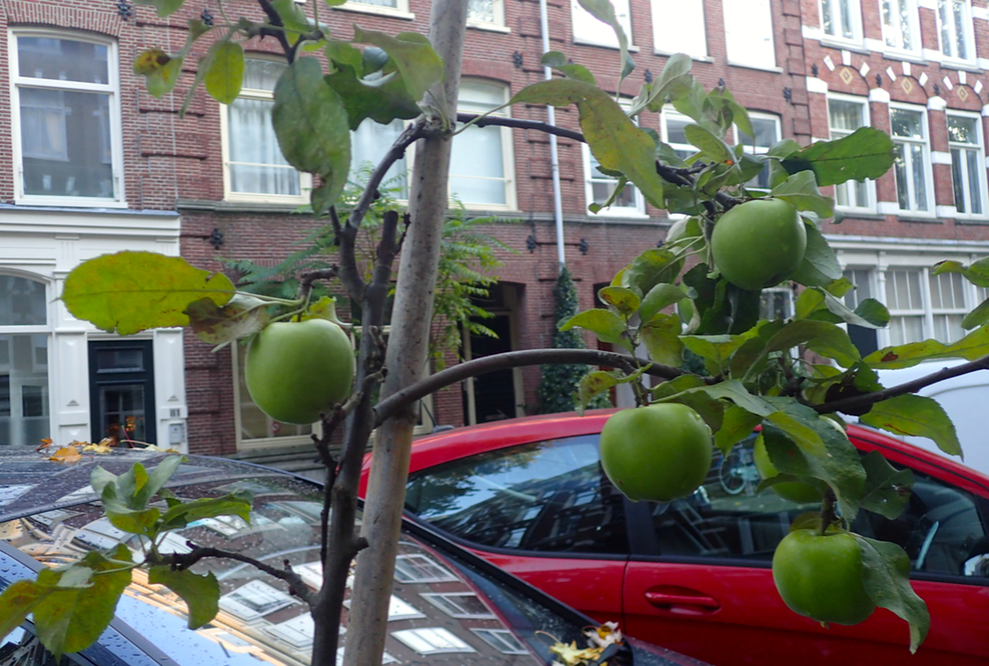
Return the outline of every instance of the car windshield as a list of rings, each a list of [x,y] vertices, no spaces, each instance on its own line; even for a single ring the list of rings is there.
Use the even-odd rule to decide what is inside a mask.
[[[551,662],[548,646],[556,640],[585,644],[580,624],[560,615],[406,534],[401,539],[390,606],[384,663],[473,664],[529,664]],[[117,608],[117,616],[162,653],[153,658],[176,664],[309,664],[314,631],[307,605],[287,592],[287,586],[248,565],[228,559],[207,559],[192,567],[198,573],[213,572],[222,587],[216,620],[195,631],[188,629],[185,603],[166,588],[148,583],[146,571],[134,570],[133,581]],[[184,500],[218,496],[245,489],[255,496],[250,523],[236,517],[205,518],[167,536],[159,548],[163,552],[188,552],[192,544],[234,551],[279,567],[287,563],[313,588],[321,585],[320,546],[321,488],[303,480],[256,467],[193,462],[178,474],[170,489]],[[90,549],[105,549],[124,542],[137,556],[144,547],[139,538],[117,530],[102,514],[101,506],[93,501],[67,506],[65,488],[55,493],[52,505],[32,514],[19,507],[19,516],[0,523],[0,539],[45,565],[56,566],[77,559]],[[349,584],[341,631],[341,650],[345,649]],[[0,566],[0,588],[10,583],[4,571]],[[74,493],[77,498],[87,497],[84,487]]]

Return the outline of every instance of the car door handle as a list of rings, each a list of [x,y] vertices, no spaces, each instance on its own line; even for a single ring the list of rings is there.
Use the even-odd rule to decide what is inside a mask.
[[[692,589],[672,586],[661,588],[653,588],[645,592],[645,598],[651,604],[661,609],[700,612],[713,612],[720,609],[721,603],[714,598]]]

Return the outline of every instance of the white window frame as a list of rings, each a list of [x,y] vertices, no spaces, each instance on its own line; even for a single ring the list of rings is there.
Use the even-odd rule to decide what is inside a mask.
[[[697,60],[709,61],[709,53],[706,26],[706,13],[703,0],[653,0],[650,2],[652,16],[654,53],[661,55],[671,55],[677,52],[683,52]],[[692,13],[699,10],[700,16],[699,35],[693,34],[688,41],[690,48],[670,49],[664,47],[663,36],[660,32],[660,26],[665,22],[669,22],[669,8],[667,4],[691,5]],[[677,24],[677,28],[682,28],[685,21]],[[692,14],[689,19],[695,19]],[[678,11],[683,12],[682,6]]]
[[[577,26],[575,19],[579,12],[592,16],[581,7],[577,0],[571,0],[571,22],[572,34],[574,43],[618,49],[619,45],[617,36],[611,26],[594,18],[599,29],[596,35],[604,35],[604,37],[578,35]],[[631,20],[631,0],[611,0],[617,18],[625,33],[630,49],[634,43]]]
[[[774,72],[780,72],[778,56],[775,49],[774,20],[772,9],[773,4],[771,0],[764,0],[768,13],[766,25],[768,29],[764,40],[769,42],[769,51],[772,55],[772,62],[760,62],[748,59],[746,54],[755,52],[751,49],[744,49],[741,53],[737,47],[732,52],[731,33],[728,23],[731,19],[725,11],[725,45],[727,60],[729,65]],[[739,0],[729,0],[732,4],[725,3],[725,7],[729,6],[736,8],[744,4]]]
[[[633,187],[634,205],[630,206],[623,206],[613,205],[594,213],[589,210],[590,204],[594,202],[593,187],[595,183],[617,184],[618,179],[608,177],[596,178],[592,176],[593,170],[591,164],[592,155],[587,143],[582,143],[581,148],[585,190],[585,210],[588,215],[594,217],[646,217],[645,199],[640,190],[630,181],[627,186]],[[621,107],[627,112],[631,107],[631,102],[621,101]],[[638,119],[633,117],[633,121],[638,126]]]
[[[828,93],[827,97],[828,105],[827,109],[829,134],[831,140],[839,139],[852,133],[846,130],[834,130],[831,126],[830,101],[833,100],[858,104],[863,108],[863,128],[871,125],[869,100],[865,97],[851,95]],[[865,206],[839,206],[837,192],[838,188],[847,188],[857,181],[851,181],[835,185],[835,205],[838,210],[849,212],[871,214],[876,212],[876,204],[877,198],[875,181],[866,178],[865,183],[866,197],[867,201]]]
[[[924,180],[927,197],[927,210],[920,210],[899,208],[899,212],[908,216],[927,217],[934,217],[936,204],[931,157],[930,132],[927,109],[921,106],[895,103],[889,105],[891,115],[894,110],[902,110],[921,114],[920,125],[925,137],[921,140],[890,135],[894,143],[901,143],[907,145],[920,145],[923,149],[923,155],[921,159],[921,165],[924,170]],[[912,161],[907,161],[907,183],[908,203],[911,204],[914,199],[914,188],[912,175],[914,166]],[[897,181],[897,206],[899,206],[899,185]]]
[[[310,203],[310,192],[312,188],[312,175],[298,171],[300,195],[286,195],[240,192],[233,191],[231,187],[232,180],[230,170],[229,105],[220,104],[221,152],[223,172],[224,200],[235,202],[276,203],[290,204],[296,206]],[[260,89],[242,88],[237,99],[249,99],[267,101],[273,101],[274,92]],[[245,60],[276,60],[256,54],[247,54]]]
[[[824,41],[838,42],[844,44],[861,45],[863,41],[862,16],[860,0],[847,0],[848,6],[847,10],[843,9],[841,5],[842,0],[819,0],[818,4],[822,37]],[[831,34],[826,31],[825,24],[825,2],[832,7],[832,26],[842,26],[846,13],[850,14],[852,37],[846,37],[842,34]]]
[[[921,52],[921,39],[919,27],[919,11],[916,0],[879,0],[880,21],[882,30],[884,50],[896,53],[916,54]],[[909,15],[908,36],[912,45],[909,49],[903,46],[904,33],[897,19],[892,26],[885,23],[885,7],[888,2],[891,6],[891,11],[895,12],[901,2],[905,4]],[[891,39],[897,43],[891,44],[887,42]]]
[[[938,0],[935,10],[937,25],[937,33],[939,44],[939,50],[945,61],[969,64],[976,62],[977,56],[974,35],[974,23],[972,13],[971,0],[961,0],[964,9],[963,26],[958,26],[954,20],[954,12],[950,12],[951,20],[951,35],[956,38],[959,28],[962,30],[968,56],[964,58],[946,53],[943,35],[944,26],[940,9],[940,0]],[[944,0],[953,5],[956,0]],[[953,39],[952,46],[953,51],[955,41]]]
[[[415,14],[410,11],[409,0],[396,0],[396,6],[392,7],[359,2],[359,0],[350,0],[341,5],[332,8],[334,9],[362,13],[382,15],[394,18],[410,20],[415,19]]]
[[[10,77],[10,111],[14,175],[14,199],[16,204],[71,207],[76,208],[126,208],[123,172],[124,172],[119,70],[119,52],[116,40],[79,32],[38,28],[15,28],[8,30],[8,57]],[[114,197],[52,196],[29,194],[24,193],[19,86],[55,90],[109,94],[109,115],[110,149]],[[22,77],[19,72],[17,40],[20,36],[58,39],[96,44],[107,48],[108,82],[104,84]]]
[[[514,141],[511,128],[505,127],[498,127],[500,132],[502,149],[503,177],[506,204],[468,202],[460,200],[461,204],[468,210],[501,211],[514,211],[518,210],[516,186],[516,172],[514,156]],[[461,85],[474,81],[478,83],[501,88],[503,97],[502,103],[507,103],[510,99],[509,86],[501,81],[489,79],[464,77],[461,81]],[[500,117],[511,117],[511,107],[504,107],[490,114]],[[414,165],[415,159],[415,144],[407,150],[408,160],[407,164]],[[479,109],[465,108],[462,102],[458,102],[458,112],[469,113],[481,113]],[[459,174],[452,174],[452,164],[450,178],[463,177]],[[449,195],[452,199],[454,193],[451,188]],[[412,173],[411,165],[408,173]],[[456,141],[457,137],[452,140]]]
[[[989,195],[987,195],[987,187],[985,149],[982,116],[977,113],[954,110],[952,108],[946,115],[946,123],[951,116],[975,120],[977,144],[963,143],[958,143],[951,141],[949,132],[949,155],[953,149],[972,151],[976,153],[977,161],[975,176],[978,180],[979,193],[982,212],[978,213],[956,211],[957,217],[965,219],[982,219],[989,216]],[[972,211],[969,182],[973,175],[970,172],[966,161],[962,172],[963,180],[963,194],[966,211]],[[954,164],[952,160],[952,191],[954,191]]]
[[[750,120],[769,120],[774,124],[776,135],[776,143],[782,140],[782,126],[780,116],[771,113],[754,111],[749,111],[748,113]],[[771,146],[754,146],[753,144],[743,143],[743,150],[747,155],[757,156],[767,154]],[[740,131],[737,125],[733,125],[733,132],[737,142],[741,142]],[[762,189],[754,186],[748,189]],[[751,180],[759,177],[757,176]]]
[[[492,0],[492,8],[494,17],[493,21],[485,21],[472,18],[469,13],[469,2],[468,5],[468,16],[467,23],[468,27],[492,30],[500,32],[510,32],[510,29],[506,27],[504,0]]]

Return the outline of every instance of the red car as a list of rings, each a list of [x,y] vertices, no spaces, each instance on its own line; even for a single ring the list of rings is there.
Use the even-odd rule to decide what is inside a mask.
[[[598,439],[610,411],[525,418],[448,431],[418,440],[413,447],[405,508],[473,551],[600,621],[616,620],[630,636],[652,641],[719,666],[739,664],[785,664],[816,665],[908,663],[944,666],[988,663],[989,651],[989,478],[960,464],[865,428],[850,425],[849,438],[861,451],[880,450],[892,464],[912,469],[916,479],[907,511],[894,521],[863,511],[851,527],[863,535],[896,542],[911,556],[913,587],[926,602],[933,618],[929,635],[915,656],[908,653],[908,624],[882,608],[861,625],[824,627],[787,609],[776,591],[771,574],[771,556],[796,515],[816,507],[792,503],[769,491],[755,493],[759,480],[752,458],[753,437],[725,456],[717,456],[706,481],[691,497],[670,503],[630,502],[608,481],[599,464]],[[370,460],[365,460],[361,491],[363,496]]]

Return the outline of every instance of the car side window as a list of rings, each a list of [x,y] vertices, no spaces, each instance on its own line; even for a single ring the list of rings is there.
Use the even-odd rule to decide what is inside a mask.
[[[407,487],[406,509],[455,536],[482,546],[534,551],[590,553],[624,555],[629,552],[623,497],[606,477],[600,465],[598,447],[599,436],[595,434],[564,439],[536,442],[468,457],[411,474]]]
[[[853,531],[868,537],[897,543],[908,553],[914,571],[958,576],[989,578],[989,540],[974,495],[928,475],[914,471],[914,484],[907,509],[898,518],[891,520],[870,512],[860,512],[852,526]]]
[[[735,446],[727,456],[716,453],[707,478],[691,496],[669,503],[649,503],[653,530],[651,543],[646,551],[664,556],[691,556],[753,560],[770,560],[777,545],[788,532],[791,521],[799,514],[819,507],[819,503],[801,504],[782,498],[770,491],[756,493],[760,478],[753,461],[754,436]]]

